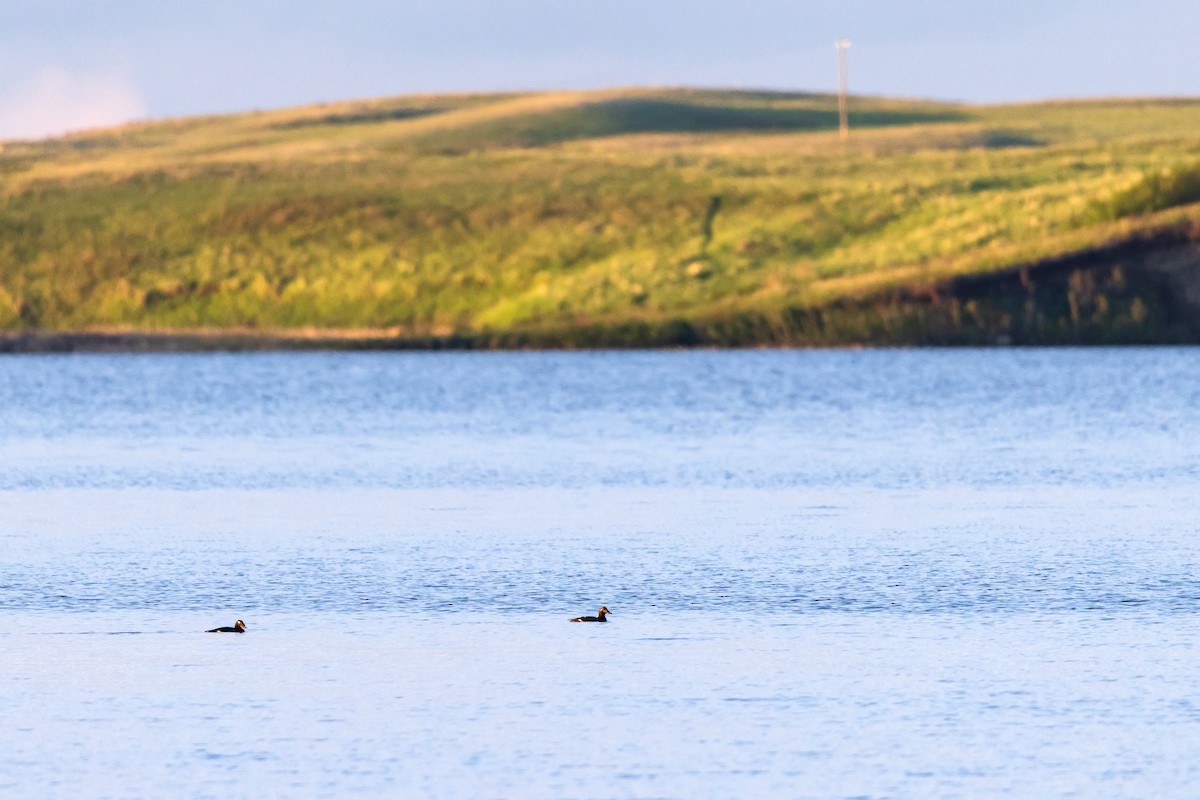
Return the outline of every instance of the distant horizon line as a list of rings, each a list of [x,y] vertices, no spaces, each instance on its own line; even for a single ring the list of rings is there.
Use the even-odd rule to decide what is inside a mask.
[[[598,94],[629,92],[718,92],[772,94],[783,96],[837,98],[837,90],[820,91],[808,89],[747,86],[743,85],[635,84],[587,88],[515,89],[428,91],[350,97],[334,100],[318,100],[274,106],[134,118],[114,124],[79,128],[35,138],[23,137],[0,138],[0,154],[6,145],[20,143],[33,144],[82,137],[139,126],[191,120],[224,118],[362,103],[381,102],[406,98],[529,96],[563,94]],[[1123,95],[1109,94],[1066,96],[1053,96],[1031,99],[989,102],[851,91],[847,98],[903,101],[980,108],[1045,105],[1069,103],[1200,103],[1200,95],[1162,94]]]

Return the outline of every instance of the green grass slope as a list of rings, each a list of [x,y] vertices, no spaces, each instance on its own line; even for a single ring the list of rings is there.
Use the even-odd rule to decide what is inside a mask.
[[[379,331],[410,339],[454,335],[504,341],[569,341],[571,331],[609,327],[637,330],[824,308],[902,288],[1009,269],[1200,219],[1200,102],[1139,100],[982,107],[853,97],[850,142],[838,139],[836,99],[826,95],[698,90],[613,90],[592,92],[400,97],[231,116],[151,122],[42,142],[6,142],[0,152],[0,331],[254,329]]]

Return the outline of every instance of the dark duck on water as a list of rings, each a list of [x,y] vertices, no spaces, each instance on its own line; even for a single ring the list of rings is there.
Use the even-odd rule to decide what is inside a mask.
[[[238,619],[232,627],[226,626],[212,629],[205,631],[210,633],[215,632],[222,633],[227,632],[240,633],[244,633],[246,630],[245,624],[242,620]]]
[[[599,608],[597,616],[583,616],[571,619],[570,622],[606,622],[606,615],[612,613],[605,607],[603,606]]]

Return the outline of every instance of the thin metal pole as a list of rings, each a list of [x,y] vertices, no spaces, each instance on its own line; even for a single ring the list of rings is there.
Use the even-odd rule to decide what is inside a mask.
[[[847,50],[850,45],[849,40],[841,39],[836,42],[838,53],[839,103],[839,130],[840,138],[844,141],[849,139],[849,131],[847,107]]]

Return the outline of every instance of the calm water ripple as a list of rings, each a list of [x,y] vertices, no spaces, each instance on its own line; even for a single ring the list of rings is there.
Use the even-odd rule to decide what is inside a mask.
[[[1195,796],[1200,793],[1200,699],[1193,682],[1200,603],[1200,352],[1186,349],[1113,350],[243,355],[31,357],[0,358],[0,658],[0,792],[9,797],[284,797],[326,795],[477,797],[782,797]],[[604,627],[565,623],[603,603],[614,611]],[[239,618],[249,625],[242,637],[200,633]]]

